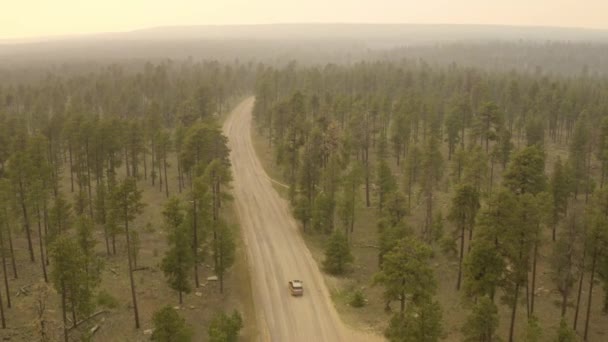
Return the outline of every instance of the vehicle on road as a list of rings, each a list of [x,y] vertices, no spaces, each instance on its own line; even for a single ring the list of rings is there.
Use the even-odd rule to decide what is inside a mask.
[[[303,282],[299,280],[293,280],[289,281],[289,289],[292,296],[302,296],[303,294]]]

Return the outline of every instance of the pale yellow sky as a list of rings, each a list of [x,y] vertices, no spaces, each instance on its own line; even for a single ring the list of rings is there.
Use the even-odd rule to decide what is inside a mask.
[[[116,31],[125,31],[164,25],[243,24],[323,22],[360,23],[436,23],[559,26],[601,28],[608,29],[608,0],[305,0],[301,1],[289,0],[0,0],[0,39]]]

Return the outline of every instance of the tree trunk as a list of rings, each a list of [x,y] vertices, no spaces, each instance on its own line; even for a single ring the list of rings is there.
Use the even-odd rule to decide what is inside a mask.
[[[196,288],[200,288],[200,284],[198,272],[198,243],[197,210],[196,200],[193,198],[193,244],[194,266],[194,272],[195,284]]]
[[[406,297],[405,296],[405,292],[403,291],[401,291],[400,298],[400,313],[403,314],[405,310],[405,301]],[[401,285],[404,286],[405,284],[405,279],[402,279]]]
[[[518,302],[518,298],[520,286],[519,282],[517,282],[515,286],[515,292],[512,310],[511,316],[511,320],[509,332],[509,342],[513,342],[514,340],[514,331],[515,325],[516,311]]]
[[[129,177],[131,176],[130,167],[129,161],[127,148],[125,146],[124,150],[125,168],[126,172],[126,176]]]
[[[33,247],[29,219],[27,211],[27,207],[25,201],[25,193],[22,180],[20,176],[19,181],[20,195],[20,199],[22,210],[24,221],[24,225],[26,232],[28,243],[28,249],[31,261],[35,263],[35,259]]]
[[[105,219],[103,219],[102,226],[103,224],[104,236],[105,244],[106,248],[106,252],[107,256],[110,256],[111,253],[110,248],[110,244],[109,239],[110,241],[109,232],[107,227],[107,223]],[[104,210],[106,209],[101,209]]]
[[[69,162],[70,181],[71,183],[71,192],[74,192],[74,183],[73,170],[73,166],[72,151],[71,140],[68,144]]]
[[[152,141],[151,144],[151,175],[152,185],[155,186],[155,177],[156,179],[155,170],[155,159],[156,149],[154,141]]]
[[[116,234],[113,233],[112,236],[112,254],[115,255],[116,255]]]
[[[48,236],[48,209],[47,200],[45,197],[43,200],[43,209],[44,229],[44,233],[45,237]],[[49,255],[47,252],[45,256],[45,261],[47,267],[50,264]],[[45,240],[44,244],[48,251],[48,245],[47,247],[48,242]]]
[[[459,261],[458,274],[456,290],[460,290],[461,285],[462,271],[462,266],[464,254],[465,233],[465,226],[466,225],[462,224],[461,228],[460,241],[461,239],[460,248]]]
[[[567,309],[568,297],[568,293],[569,289],[567,284],[566,287],[563,291],[562,294],[561,313],[561,318],[564,318],[566,314]]]
[[[41,215],[38,205],[36,205],[38,230],[39,239],[40,259],[45,283],[48,283],[48,279],[46,267],[46,261],[44,251],[44,236],[42,232]]]
[[[364,163],[365,161],[365,180],[366,190],[365,188],[366,196],[366,207],[370,207],[371,206],[370,195],[370,181],[369,160],[369,152],[367,147],[364,152],[365,154]]]
[[[66,306],[66,294],[65,285],[62,280],[61,286],[62,290],[61,292],[62,312],[63,324],[64,338],[64,342],[69,342],[68,333],[67,321]]]
[[[11,301],[9,283],[7,270],[6,263],[6,256],[5,251],[4,238],[2,230],[0,230],[0,254],[2,262],[3,275],[5,288],[7,299],[7,307],[11,309]]]
[[[575,312],[573,324],[573,330],[575,330],[576,332],[577,326],[580,306],[582,295],[582,291],[584,276],[584,268],[582,268],[579,280],[577,299],[577,302],[575,308]],[[582,264],[583,266],[585,262],[587,249],[585,248],[583,251]]]
[[[591,275],[589,283],[589,289],[586,316],[584,334],[584,341],[588,341],[588,333],[589,323],[591,315],[591,310],[593,290],[594,285],[595,271],[598,254],[599,254],[598,247],[595,246],[592,261],[591,271]]]
[[[537,266],[538,248],[538,238],[535,242],[534,246],[532,272],[532,283],[530,309],[530,314],[534,315],[535,297],[536,275]]]
[[[4,312],[3,302],[2,300],[2,296],[0,293],[0,320],[1,318],[2,329],[6,329],[6,322]]]
[[[166,158],[166,154],[165,152],[163,160],[164,170],[165,188],[166,196],[168,199],[169,195],[168,183],[167,172],[167,165]]]
[[[140,325],[136,294],[135,285],[133,277],[133,269],[131,249],[130,242],[129,228],[128,223],[128,219],[125,219],[125,228],[127,245],[128,263],[128,267],[131,289],[132,299],[133,303],[135,323],[136,329],[139,329]],[[127,211],[125,207],[125,217],[127,217]]]
[[[163,186],[163,182],[162,167],[161,163],[162,164],[161,160],[164,158],[160,158],[160,155],[158,158],[158,164],[159,182],[159,191],[162,192]],[[163,152],[166,154],[166,151]]]
[[[181,163],[179,159],[179,156],[177,156],[177,160],[178,178],[178,187],[179,193],[182,193],[183,183],[182,176]]]
[[[94,217],[93,212],[93,199],[92,194],[90,165],[89,156],[89,142],[87,138],[85,145],[86,160],[87,168],[86,166],[87,176],[88,200],[89,200],[89,211],[91,219],[95,218]]]
[[[225,272],[223,262],[223,252],[220,248],[219,259],[219,275],[220,289],[220,293],[223,294],[224,286],[224,274]]]
[[[15,256],[14,251],[13,245],[12,234],[10,226],[7,221],[6,223],[5,221],[5,225],[7,233],[9,245],[12,267],[14,279],[18,279],[18,275]],[[5,207],[5,217],[8,217],[8,213]]]
[[[143,159],[144,173],[144,180],[147,180],[147,168],[146,153],[145,146],[144,144],[144,148],[142,152]]]

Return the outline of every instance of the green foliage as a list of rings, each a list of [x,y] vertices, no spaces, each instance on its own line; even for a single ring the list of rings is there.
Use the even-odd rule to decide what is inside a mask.
[[[96,301],[98,305],[109,309],[114,309],[118,308],[119,304],[120,304],[118,300],[108,292],[104,290],[102,290],[97,294],[97,298]]]
[[[55,238],[65,231],[71,226],[72,220],[72,207],[60,194],[55,200],[50,210],[49,215],[49,226],[47,238],[49,244],[53,242]]]
[[[471,150],[466,153],[466,158],[464,162],[465,164],[463,170],[464,179],[464,183],[471,184],[478,192],[482,190],[484,183],[488,177],[488,159],[487,154],[483,152],[482,148],[478,146],[474,146]]]
[[[311,204],[308,198],[298,195],[295,200],[295,202],[293,206],[294,216],[297,219],[303,224],[305,230],[309,223],[312,219],[312,211]]]
[[[336,275],[342,274],[345,272],[348,265],[354,261],[347,238],[340,230],[335,230],[329,240],[325,249],[325,259],[323,263],[323,267],[328,273]]]
[[[198,122],[192,126],[188,126],[182,146],[180,146],[180,159],[185,172],[189,171],[198,165],[208,165],[214,160],[218,160],[222,164],[229,165],[228,157],[229,153],[227,145],[227,138],[222,134],[221,129],[215,122],[204,121],[206,122]]]
[[[209,342],[236,342],[238,339],[239,333],[243,326],[243,322],[240,313],[235,310],[230,316],[229,316],[222,312],[216,315],[211,322],[208,330]]]
[[[574,192],[575,196],[582,190],[585,188],[588,178],[587,171],[587,164],[590,152],[590,131],[588,117],[586,113],[583,113],[577,118],[570,146],[568,161],[572,168],[573,179],[572,177]]]
[[[491,155],[493,161],[496,160],[502,165],[503,169],[506,168],[510,158],[513,147],[513,143],[511,141],[511,132],[503,127],[499,132],[497,144],[495,144]]]
[[[442,214],[440,210],[435,216],[435,219],[433,220],[432,233],[432,241],[434,242],[441,241],[444,236],[444,219]]]
[[[138,231],[134,229],[130,229],[129,231],[130,239],[130,247],[131,259],[132,257],[134,267],[136,268],[138,264],[138,260],[139,252],[141,248],[141,241],[140,236]]]
[[[396,300],[400,300],[403,306],[406,297],[410,299],[414,305],[433,296],[436,289],[436,283],[433,272],[429,265],[429,260],[432,254],[431,248],[425,244],[411,237],[405,237],[397,242],[397,243],[389,252],[384,255],[381,265],[381,269],[374,277],[374,284],[381,284],[384,288],[384,296],[387,302]]]
[[[134,220],[142,211],[145,205],[142,201],[142,191],[137,188],[137,183],[135,178],[130,177],[121,182],[113,189],[112,198],[112,207],[113,213],[116,217],[118,219],[126,224],[127,223]]]
[[[330,233],[333,229],[333,222],[335,203],[334,199],[330,195],[329,193],[324,192],[320,192],[316,197],[314,202],[314,206],[313,210],[312,217],[313,228],[317,231],[325,233]]]
[[[55,289],[66,298],[66,310],[74,311],[81,317],[85,317],[94,310],[93,295],[93,289],[98,283],[97,279],[91,279],[87,273],[87,260],[83,252],[76,241],[72,238],[62,235],[56,239],[51,247],[51,257],[53,268],[52,267],[51,278]]]
[[[362,181],[360,165],[354,164],[347,169],[342,179],[341,190],[338,195],[337,208],[337,214],[341,221],[345,231],[352,231],[354,228],[354,224],[359,200],[358,191]]]
[[[236,246],[232,229],[223,222],[219,221],[214,228],[213,253],[216,261],[214,269],[215,273],[219,276],[220,282],[220,291],[223,292],[223,281],[225,272],[234,264]]]
[[[364,295],[362,291],[358,289],[353,292],[349,303],[352,307],[359,308],[365,306],[366,302],[365,296]]]
[[[517,152],[513,157],[509,166],[504,175],[503,182],[504,186],[517,194],[523,194],[527,193],[535,195],[546,189],[547,181],[544,171],[545,165],[545,156],[543,151],[538,146],[534,145],[525,148]]]
[[[559,342],[576,342],[577,340],[575,331],[573,330],[565,320],[566,319],[561,319],[557,334],[556,340],[554,341]]]
[[[487,241],[483,239],[476,239],[473,244],[471,250],[467,255],[464,264],[464,288],[466,295],[473,298],[486,296],[493,297],[502,280],[503,274],[505,270],[505,262],[499,252],[496,248],[492,241]]]
[[[151,340],[159,342],[188,342],[192,340],[192,330],[186,323],[184,319],[180,316],[176,310],[169,306],[165,306],[153,314],[152,321],[154,329]]]
[[[404,312],[394,314],[384,334],[387,339],[392,342],[434,342],[439,341],[442,337],[443,330],[442,325],[442,315],[441,308],[438,302],[433,301],[431,302],[425,301],[417,305],[411,306]]]
[[[378,208],[382,211],[385,200],[388,194],[389,194],[397,189],[397,185],[396,181],[388,164],[385,159],[381,159],[378,164],[377,177],[377,186],[378,204]]]
[[[499,323],[498,309],[491,299],[486,296],[482,296],[475,304],[462,329],[465,342],[489,342],[498,340],[496,333]]]
[[[408,226],[403,222],[399,222],[394,225],[387,219],[383,219],[378,223],[379,237],[379,266],[382,264],[383,258],[386,254],[393,250],[400,240],[412,234]]]
[[[543,146],[544,144],[544,133],[545,131],[544,124],[541,117],[536,116],[527,122],[526,127],[526,141],[528,146],[534,145]]]
[[[86,216],[80,216],[77,220],[77,241],[80,248],[85,266],[85,270],[88,280],[88,284],[94,286],[101,281],[101,271],[103,267],[103,260],[99,259],[95,254],[95,247],[97,242],[93,236],[94,223]]]
[[[476,216],[480,206],[480,197],[478,192],[475,187],[467,184],[456,186],[454,197],[452,199],[452,203],[448,217],[449,220],[454,223],[459,230],[472,230],[475,223]]]
[[[499,110],[498,106],[492,102],[487,102],[482,105],[479,114],[475,117],[473,125],[473,133],[476,138],[480,139],[480,146],[485,142],[485,149],[487,154],[489,147],[489,142],[497,140],[498,133],[502,124],[503,117]]]
[[[181,226],[184,221],[184,214],[181,200],[174,196],[168,199],[164,206],[162,213],[164,220],[165,226],[169,233],[174,232],[177,228]]]
[[[458,248],[456,240],[450,235],[444,235],[439,241],[439,245],[442,253],[448,257],[452,258],[457,256],[458,254]]]
[[[528,323],[524,340],[526,342],[537,342],[542,340],[542,330],[539,324],[538,318],[536,316],[532,316],[528,319]]]
[[[191,271],[194,261],[193,252],[190,245],[191,241],[188,226],[182,223],[179,226],[173,227],[168,235],[168,241],[169,247],[162,261],[161,267],[168,281],[170,287],[174,290],[178,291],[180,298],[180,303],[182,303],[182,293],[189,293],[191,289],[190,279]]]
[[[551,202],[552,206],[551,208],[552,214],[550,218],[551,225],[554,227],[554,241],[555,239],[555,229],[560,219],[566,212],[568,205],[568,200],[572,192],[572,181],[566,165],[563,164],[560,158],[558,158],[555,163],[549,184],[549,190],[551,197]]]

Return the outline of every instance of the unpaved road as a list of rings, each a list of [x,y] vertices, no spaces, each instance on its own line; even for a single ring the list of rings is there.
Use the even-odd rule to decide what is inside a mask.
[[[334,307],[319,269],[298,231],[298,226],[291,214],[287,202],[281,198],[274,189],[255,152],[250,133],[254,98],[250,97],[238,105],[223,126],[224,134],[229,138],[229,145],[232,151],[230,157],[234,172],[234,190],[235,202],[241,225],[252,275],[253,296],[260,334],[260,340],[278,342],[303,341],[307,342],[362,341],[370,341],[381,340],[376,336],[368,336],[354,332],[343,325]],[[303,280],[305,292],[303,297],[292,297],[289,293],[287,285],[290,278]]]

